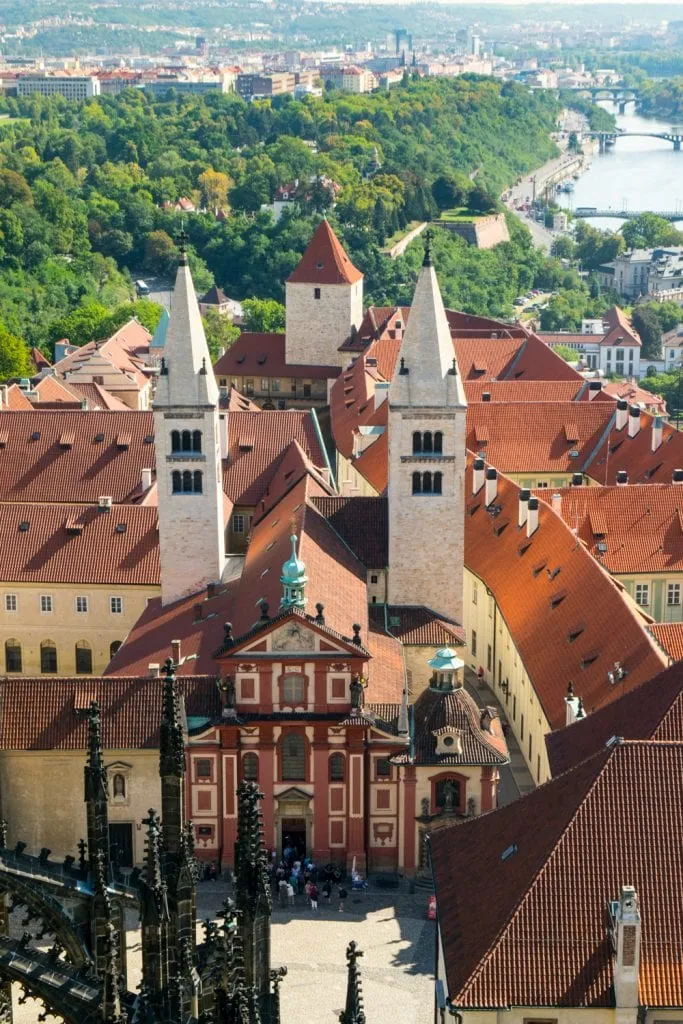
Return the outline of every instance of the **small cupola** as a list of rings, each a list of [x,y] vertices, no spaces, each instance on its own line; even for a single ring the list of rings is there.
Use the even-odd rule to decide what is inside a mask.
[[[305,572],[305,564],[297,557],[297,534],[291,534],[290,539],[292,547],[291,557],[283,564],[280,581],[283,588],[283,593],[280,604],[281,609],[297,607],[303,609],[306,603],[305,586],[308,581]]]
[[[434,656],[427,663],[434,670],[429,684],[432,689],[449,692],[462,686],[462,680],[461,671],[464,667],[464,662],[459,658],[454,650],[447,646],[438,650]]]

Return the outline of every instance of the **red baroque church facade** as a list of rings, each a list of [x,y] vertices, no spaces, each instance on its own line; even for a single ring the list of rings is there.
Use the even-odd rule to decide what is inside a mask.
[[[366,850],[369,870],[400,867],[410,874],[415,868],[416,769],[391,764],[390,758],[408,749],[407,718],[401,704],[361,706],[365,681],[371,669],[371,657],[357,633],[352,641],[326,627],[320,614],[313,620],[296,608],[289,609],[234,643],[229,636],[219,653],[223,707],[220,723],[190,731],[188,794],[200,857],[230,863],[238,825],[235,791],[241,779],[257,781],[263,793],[264,836],[267,846],[280,854],[289,841],[320,864],[330,863],[365,866]]]

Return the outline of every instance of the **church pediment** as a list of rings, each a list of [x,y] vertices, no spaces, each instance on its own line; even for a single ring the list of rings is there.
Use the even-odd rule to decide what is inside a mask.
[[[272,651],[303,652],[311,652],[316,650],[316,635],[312,629],[308,628],[296,618],[273,630],[270,637]]]

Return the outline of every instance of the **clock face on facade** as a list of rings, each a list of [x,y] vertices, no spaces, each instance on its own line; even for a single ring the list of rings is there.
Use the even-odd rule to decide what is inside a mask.
[[[279,628],[272,634],[271,645],[273,651],[311,651],[315,649],[315,638],[312,631],[295,622],[291,622]]]

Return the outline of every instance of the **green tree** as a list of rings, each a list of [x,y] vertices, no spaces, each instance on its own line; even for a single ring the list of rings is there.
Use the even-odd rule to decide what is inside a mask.
[[[146,238],[144,260],[145,268],[155,274],[167,275],[173,272],[178,261],[178,250],[173,240],[167,232],[162,230],[156,230],[149,233]]]
[[[231,322],[228,317],[219,313],[215,310],[208,310],[202,318],[207,342],[212,361],[215,363],[222,353],[229,348],[240,334],[240,329]]]
[[[638,306],[633,310],[632,321],[642,340],[642,347],[641,354],[644,359],[661,359],[661,346],[662,332],[660,324],[655,312],[645,306]]]
[[[67,315],[52,321],[48,329],[48,339],[53,345],[56,341],[66,338],[72,345],[81,346],[91,341],[106,337],[110,311],[100,303],[90,302],[77,308]]]
[[[468,197],[472,189],[472,183],[467,174],[456,171],[440,174],[432,184],[432,196],[440,212],[441,210],[468,205]]]
[[[247,299],[242,304],[245,328],[249,332],[263,333],[282,332],[285,327],[285,306],[275,300],[263,299]]]
[[[30,355],[29,349],[23,340],[10,333],[4,325],[0,322],[0,383],[16,376],[22,378],[31,377],[35,371]]]
[[[571,260],[574,256],[575,250],[575,244],[569,236],[565,235],[561,235],[553,241],[551,248],[551,255],[561,259]]]
[[[642,213],[624,224],[620,230],[629,249],[654,247],[660,245],[683,245],[683,233],[674,228],[668,221],[652,213]]]
[[[576,363],[580,358],[580,354],[575,350],[567,346],[559,345],[554,347],[554,352],[564,360],[569,363]]]

